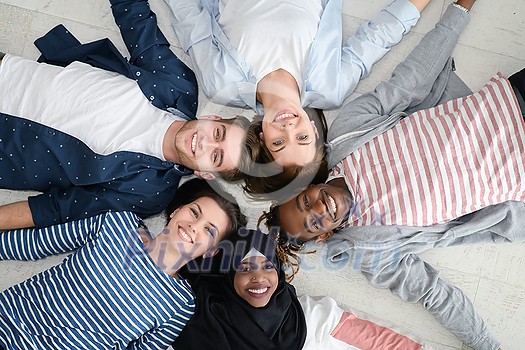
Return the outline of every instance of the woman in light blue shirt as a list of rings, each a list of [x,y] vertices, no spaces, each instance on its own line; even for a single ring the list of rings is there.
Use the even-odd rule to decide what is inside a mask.
[[[247,143],[253,160],[262,165],[275,161],[278,167],[295,168],[293,177],[302,171],[305,164],[314,163],[318,167],[324,156],[324,135],[311,121],[317,117],[315,111],[305,107],[320,109],[339,107],[347,96],[354,91],[359,80],[368,75],[373,64],[386,54],[416,23],[429,0],[395,0],[370,21],[364,24],[342,45],[342,0],[319,0],[306,3],[294,0],[281,1],[195,0],[165,0],[172,10],[172,23],[182,48],[189,53],[200,86],[209,99],[216,103],[253,109],[264,118],[252,127]],[[273,187],[261,187],[261,177],[266,178],[279,171],[271,166],[248,175],[247,190],[252,193],[268,193]],[[256,181],[249,181],[252,175]]]

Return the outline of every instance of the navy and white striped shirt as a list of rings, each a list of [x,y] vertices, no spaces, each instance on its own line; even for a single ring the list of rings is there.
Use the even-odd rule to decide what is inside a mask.
[[[0,259],[33,260],[79,248],[56,266],[0,293],[0,348],[13,349],[165,349],[174,341],[194,311],[194,294],[186,280],[178,280],[168,275],[158,267],[145,250],[138,232],[140,219],[132,213],[122,212],[105,214],[73,222],[40,229],[26,229],[0,233]]]

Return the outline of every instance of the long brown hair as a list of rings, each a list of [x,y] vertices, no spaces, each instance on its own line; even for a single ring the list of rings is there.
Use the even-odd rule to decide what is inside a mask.
[[[282,167],[274,163],[274,158],[265,145],[260,136],[262,132],[262,120],[255,120],[250,126],[247,133],[245,150],[249,155],[253,163],[246,175],[244,188],[247,194],[254,199],[261,200],[282,200],[296,190],[304,187],[313,182],[318,183],[322,182],[327,178],[328,172],[327,163],[324,158],[326,154],[324,145],[327,131],[327,126],[324,114],[321,110],[309,108],[305,108],[304,110],[315,124],[319,133],[319,137],[316,142],[316,152],[313,161],[303,166],[290,166]]]

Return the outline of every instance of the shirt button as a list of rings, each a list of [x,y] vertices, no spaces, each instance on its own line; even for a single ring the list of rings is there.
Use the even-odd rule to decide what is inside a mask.
[[[140,72],[136,72],[136,76],[140,76],[142,74]]]

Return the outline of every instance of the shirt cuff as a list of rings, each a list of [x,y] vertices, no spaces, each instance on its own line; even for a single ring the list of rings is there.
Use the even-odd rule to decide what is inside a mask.
[[[418,9],[408,0],[395,0],[384,9],[388,12],[402,23],[405,29],[407,33],[412,27],[416,25],[421,15]]]

